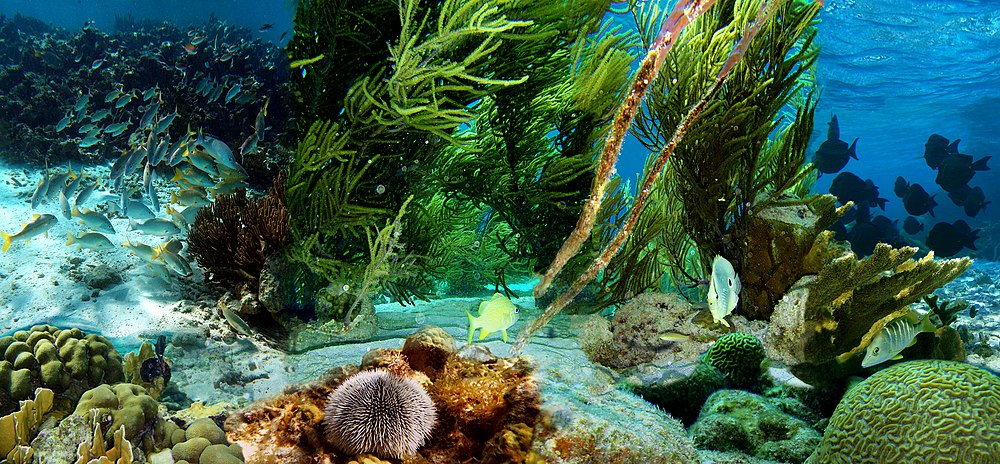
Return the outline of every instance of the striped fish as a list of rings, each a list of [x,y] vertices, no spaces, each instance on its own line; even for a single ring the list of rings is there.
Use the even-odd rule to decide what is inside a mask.
[[[862,363],[862,367],[870,367],[892,359],[901,359],[902,357],[899,353],[904,349],[914,344],[916,335],[923,332],[934,332],[937,328],[926,315],[912,310],[908,314],[892,320],[876,335],[866,349],[866,353]]]

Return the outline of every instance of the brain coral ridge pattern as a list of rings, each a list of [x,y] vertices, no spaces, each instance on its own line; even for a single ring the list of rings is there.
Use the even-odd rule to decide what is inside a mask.
[[[897,364],[878,372],[847,392],[832,416],[821,445],[806,463],[938,463],[942,462],[976,464],[995,463],[1000,455],[1000,377],[984,369],[960,362],[936,360],[921,360]]]

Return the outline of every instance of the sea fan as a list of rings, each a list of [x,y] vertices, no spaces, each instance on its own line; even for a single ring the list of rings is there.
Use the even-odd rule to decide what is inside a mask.
[[[359,372],[349,378],[329,396],[325,410],[324,422],[327,440],[341,450],[353,454],[370,453],[385,457],[401,458],[415,453],[429,438],[436,419],[435,407],[428,393],[415,381],[397,376],[381,369]]]

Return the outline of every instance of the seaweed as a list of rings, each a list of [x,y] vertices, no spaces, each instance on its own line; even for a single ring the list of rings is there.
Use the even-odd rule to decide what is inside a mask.
[[[435,291],[433,279],[442,277],[474,287],[485,282],[506,289],[508,278],[527,276],[533,262],[546,260],[556,251],[550,236],[571,230],[581,200],[587,196],[596,146],[606,128],[628,72],[634,36],[617,32],[603,17],[610,3],[606,0],[561,3],[502,0],[423,2],[412,0],[395,3],[398,22],[381,19],[388,26],[375,33],[378,22],[369,18],[389,11],[385,3],[317,0],[301,3],[296,23],[298,38],[289,47],[290,58],[304,70],[292,83],[303,100],[305,127],[289,171],[287,197],[295,242],[289,256],[328,282],[365,290],[365,299],[379,292],[406,303]],[[371,254],[368,234],[396,217],[409,197],[413,199],[398,218],[401,266],[377,278],[385,283],[363,285]],[[366,43],[363,49],[339,52],[355,41]],[[352,33],[336,29],[351,17]]]

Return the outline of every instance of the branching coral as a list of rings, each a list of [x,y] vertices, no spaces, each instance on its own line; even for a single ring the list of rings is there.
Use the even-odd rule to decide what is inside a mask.
[[[831,260],[821,259],[823,264],[818,274],[801,277],[776,307],[764,341],[770,358],[785,362],[797,376],[808,382],[823,382],[845,375],[852,366],[845,363],[867,346],[875,335],[890,321],[910,311],[909,306],[965,271],[973,262],[968,258],[935,260],[932,253],[917,260],[911,259],[918,250],[912,247],[895,249],[885,244],[878,244],[871,256],[861,260],[846,250]],[[827,255],[837,248],[831,248],[832,232],[824,232],[817,240],[813,253]]]
[[[254,200],[247,198],[245,190],[241,190],[236,193],[219,195],[212,204],[199,212],[189,236],[190,252],[208,272],[210,280],[247,285],[250,292],[257,293],[260,276],[268,256],[282,250],[289,238],[289,214],[284,202],[284,176],[279,175],[267,196]]]

